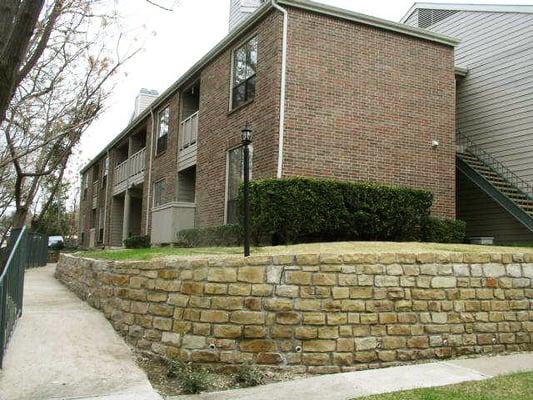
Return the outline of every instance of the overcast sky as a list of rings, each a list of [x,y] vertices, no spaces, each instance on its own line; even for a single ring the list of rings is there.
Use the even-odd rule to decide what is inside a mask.
[[[184,73],[228,33],[229,6],[230,0],[155,0],[161,4],[171,7],[175,4],[173,12],[167,12],[150,5],[144,0],[115,0],[131,40],[137,40],[134,45],[144,43],[142,52],[129,62],[115,78],[116,87],[105,112],[88,130],[81,143],[81,155],[76,157],[70,170],[76,172],[89,160],[101,151],[130,121],[135,97],[141,88],[155,89],[161,93]],[[398,22],[413,4],[413,0],[320,0],[324,3],[366,14]],[[468,3],[497,4],[532,4],[533,1],[506,0],[465,1]],[[460,1],[447,0],[448,3],[465,3]]]

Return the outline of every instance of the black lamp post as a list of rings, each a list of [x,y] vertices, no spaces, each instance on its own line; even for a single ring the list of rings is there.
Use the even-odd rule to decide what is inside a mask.
[[[252,141],[252,131],[249,127],[248,121],[245,127],[242,131],[243,159],[243,171],[244,185],[243,189],[244,207],[244,256],[246,257],[250,256],[250,203],[249,194],[250,172],[249,168],[250,166],[250,151],[249,146]]]

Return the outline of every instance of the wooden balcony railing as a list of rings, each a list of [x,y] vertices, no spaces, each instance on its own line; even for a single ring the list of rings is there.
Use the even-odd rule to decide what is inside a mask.
[[[197,139],[198,131],[198,122],[199,112],[196,112],[183,121],[181,123],[180,148],[182,150],[196,143]]]
[[[145,169],[145,155],[146,149],[144,148],[134,154],[126,160],[115,167],[114,179],[113,183],[115,187],[123,184],[129,180],[135,178],[139,175],[143,174]]]

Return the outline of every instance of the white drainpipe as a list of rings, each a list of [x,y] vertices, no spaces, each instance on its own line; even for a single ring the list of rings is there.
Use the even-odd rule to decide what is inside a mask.
[[[278,156],[277,177],[278,179],[282,177],[283,169],[283,148],[284,144],[285,122],[286,84],[287,60],[288,30],[288,11],[277,4],[276,0],[272,0],[272,6],[283,13],[284,18],[283,21],[283,35],[282,56],[281,79],[280,109],[279,124],[279,135]]]
[[[153,107],[151,107],[150,112],[152,123],[150,138],[150,150],[148,172],[148,180],[146,212],[146,222],[145,227],[146,231],[145,234],[148,234],[148,228],[151,211],[151,195],[152,191],[151,188],[152,172],[152,168],[154,148],[155,121],[155,117]]]

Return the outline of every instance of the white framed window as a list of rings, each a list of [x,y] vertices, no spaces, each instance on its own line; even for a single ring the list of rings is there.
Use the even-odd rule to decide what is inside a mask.
[[[102,185],[101,183],[102,188],[105,188],[107,185],[107,178],[109,171],[109,158],[110,157],[106,156],[103,161],[102,176]]]
[[[226,195],[225,218],[225,224],[237,224],[239,219],[238,204],[239,188],[244,179],[244,156],[243,147],[240,146],[235,148],[228,150],[227,155],[226,182]],[[250,145],[250,158],[249,162],[250,174],[250,179],[252,178],[253,152],[253,147]]]
[[[166,187],[165,181],[166,180],[162,179],[154,183],[153,192],[153,206],[156,207],[161,205],[164,204],[164,199]]]
[[[256,92],[256,78],[258,54],[258,41],[257,36],[254,36],[235,49],[233,53],[232,66],[231,99],[231,105],[230,109],[234,109],[253,100]]]
[[[107,155],[104,159],[103,164],[103,175],[106,176],[108,175],[109,169],[109,158]]]
[[[160,154],[167,149],[168,136],[169,132],[170,111],[168,106],[159,112],[158,117],[158,134],[156,148],[156,154]]]
[[[88,178],[87,173],[84,173],[82,176],[82,199],[85,200],[86,200],[88,191]]]

